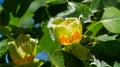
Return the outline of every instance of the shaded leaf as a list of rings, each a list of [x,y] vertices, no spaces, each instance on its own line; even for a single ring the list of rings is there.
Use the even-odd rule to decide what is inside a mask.
[[[68,17],[80,17],[78,16],[83,15],[83,20],[87,20],[89,17],[91,13],[91,11],[87,5],[79,3],[73,2],[68,2],[68,9],[67,10],[62,12],[57,15],[59,17],[60,16],[61,17],[65,17],[63,18]]]
[[[52,16],[56,16],[57,13],[58,15],[58,13],[63,11],[67,9],[67,1],[65,0],[47,0],[45,1],[48,5],[48,10],[50,15]],[[61,8],[61,9],[60,10],[60,8]]]
[[[0,24],[1,26],[5,26],[8,25],[10,15],[9,15],[8,11],[2,10],[3,8],[4,7],[0,6]]]
[[[2,26],[0,26],[0,34],[4,35],[5,36],[9,36],[10,35],[10,31],[6,28]]]
[[[32,2],[28,8],[28,9],[25,13],[20,19],[18,25],[18,27],[27,28],[32,27],[34,23],[34,18],[33,20],[34,12],[40,8],[41,7],[46,6],[45,1],[43,0],[36,0]]]
[[[48,14],[45,6],[44,6],[42,7],[41,7],[34,12],[34,14],[33,18],[35,23],[41,23],[41,22],[46,20],[49,19],[49,15]]]
[[[17,5],[16,15],[14,16],[18,17],[22,17],[25,13],[30,5],[34,0],[26,0],[26,2],[23,0],[18,0],[19,2],[18,7]]]
[[[1,12],[1,6],[0,8],[0,25],[4,26],[8,25],[10,17],[9,13],[7,12],[9,11],[7,11],[2,10]]]
[[[43,0],[36,0],[32,2],[31,1],[30,5],[26,11],[23,16],[19,17],[15,17],[12,13],[11,16],[10,23],[9,24],[23,28],[28,28],[33,26],[34,22],[33,15],[34,17],[34,12],[36,11],[41,7],[46,6],[45,1]]]
[[[17,35],[29,32],[29,30],[27,29],[22,28],[14,26],[15,25],[9,25],[12,30],[11,29],[11,33],[14,33],[14,35]]]
[[[50,5],[50,4],[54,5],[55,4],[63,4],[67,2],[66,0],[45,0],[46,3]]]
[[[69,52],[71,53],[79,59],[83,60],[81,61],[92,60],[92,58],[91,54],[88,50],[87,48],[80,44],[73,44],[69,46],[66,46],[67,50],[71,51]]]
[[[65,66],[64,63],[63,55],[61,51],[57,51],[53,53],[51,57],[52,64],[54,64],[56,66],[60,67],[64,67]]]
[[[119,5],[120,1],[118,0],[91,0],[91,8],[96,9],[102,9],[108,7],[112,7],[110,6],[114,7],[112,6],[117,7]]]
[[[12,0],[14,1],[8,0],[4,0],[3,6],[5,9],[6,10],[12,13],[14,17],[15,16],[20,17],[25,13],[28,8],[30,4],[33,0],[27,0],[25,3],[24,0]]]
[[[84,0],[68,0],[71,1],[76,2],[80,2]]]
[[[52,5],[48,7],[49,14],[52,16],[57,16],[55,15],[67,9],[67,3],[62,3],[64,4],[58,4]],[[59,9],[60,8],[62,9]]]
[[[1,64],[0,63],[0,67],[40,67],[42,65],[40,64],[44,62],[40,61],[42,62],[38,61],[40,62],[33,62],[26,64],[21,65],[17,65],[13,63]]]
[[[119,59],[120,61],[120,53],[119,55],[120,49],[119,50],[120,46],[120,41],[114,40],[112,41],[108,41],[96,44],[91,50],[91,53],[93,53],[97,59],[102,60],[106,62],[111,65],[113,65],[114,61],[116,61],[120,62]]]
[[[51,58],[52,64],[56,65],[54,66],[63,67],[84,67],[84,65],[82,61],[78,59],[73,55],[64,51],[60,50],[61,51],[56,51],[52,54]]]
[[[8,0],[4,0],[3,6],[5,10],[6,10],[10,12],[12,12],[13,15],[17,14],[16,13],[16,12],[18,5],[19,1],[17,0],[12,0],[14,1]]]
[[[0,42],[0,58],[7,52],[8,48],[8,41],[9,40],[5,39],[1,41]]]

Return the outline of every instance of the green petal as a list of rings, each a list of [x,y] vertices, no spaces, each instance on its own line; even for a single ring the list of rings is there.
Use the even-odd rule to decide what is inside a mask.
[[[9,45],[9,51],[11,56],[13,57],[17,57],[18,59],[22,59],[23,57],[19,52],[17,46],[16,47],[15,42],[10,42],[8,43]]]
[[[80,27],[81,29],[80,23],[78,19],[75,20],[67,26],[69,27],[69,28],[72,32],[81,30]]]
[[[59,24],[63,22],[64,20],[63,19],[58,17],[59,18],[57,18],[53,20],[53,24]]]
[[[59,36],[64,36],[69,37],[68,34],[69,36],[69,32],[66,26],[64,25],[55,25],[53,28],[53,30],[57,38],[61,37]]]

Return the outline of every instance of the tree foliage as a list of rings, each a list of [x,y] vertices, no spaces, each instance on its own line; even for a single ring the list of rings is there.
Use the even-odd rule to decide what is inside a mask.
[[[120,1],[118,0],[0,0],[0,67],[14,67],[18,66],[23,67],[29,66],[30,67],[39,67],[37,66],[44,67],[92,67],[96,66],[97,67],[101,67],[105,66],[112,67],[119,67],[120,65],[120,53],[119,55],[120,49]],[[76,43],[68,45],[64,45],[59,42],[60,41],[55,34],[53,29],[50,25],[52,24],[49,24],[57,18],[62,18],[63,20],[67,18],[78,18],[81,23],[82,27],[81,29],[82,31],[82,38],[80,42],[76,44]],[[14,63],[14,62],[10,56],[10,52],[8,48],[9,44],[8,43],[17,39],[17,37],[21,37],[19,42],[24,42],[26,38],[24,38],[26,34],[37,40],[38,40],[38,44],[36,46],[36,55],[33,61],[27,64],[19,65]],[[71,27],[67,28],[63,28],[69,30],[69,39],[74,31],[70,31],[74,28]],[[60,30],[59,26],[58,25],[57,32],[67,34],[67,32],[61,32],[64,30]],[[55,22],[57,23],[62,22],[64,21],[59,20]],[[63,39],[65,42],[67,41],[64,37]],[[61,28],[62,26],[64,24],[60,24]],[[76,26],[75,29],[73,30],[76,30]],[[24,36],[19,36],[22,35]]]

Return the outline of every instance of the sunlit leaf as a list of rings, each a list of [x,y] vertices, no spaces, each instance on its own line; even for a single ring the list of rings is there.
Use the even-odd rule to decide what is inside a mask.
[[[104,13],[103,14],[102,18],[100,22],[102,22],[102,23],[107,30],[113,33],[120,33],[120,12],[117,8],[111,7],[110,8],[106,8]]]
[[[106,34],[100,36],[99,37],[98,35],[97,40],[104,41],[115,40],[115,39],[117,35],[109,36]]]
[[[60,49],[61,48],[61,44],[57,41],[55,41],[57,40],[53,41],[50,36],[49,29],[46,27],[43,28],[43,33],[44,33],[42,37],[39,42],[39,44],[37,48],[37,52],[43,51],[44,50],[51,53],[52,52],[56,50],[56,49]]]
[[[83,34],[85,34],[91,37],[96,37],[96,35],[100,33],[97,33],[102,29],[103,25],[99,22],[95,22],[93,23],[88,26],[87,27],[87,31]]]
[[[113,67],[120,67],[120,63],[119,62],[115,62]]]
[[[18,17],[14,17],[12,13],[10,13],[10,19],[9,24],[12,25],[17,26],[20,18]]]

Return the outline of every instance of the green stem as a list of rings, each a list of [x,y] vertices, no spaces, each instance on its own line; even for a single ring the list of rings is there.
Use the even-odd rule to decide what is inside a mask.
[[[87,61],[87,60],[91,60],[92,59],[92,55],[90,53],[88,49],[79,43],[74,43],[76,44],[73,44],[69,46],[65,46],[65,49],[75,56],[82,61],[83,61],[83,62],[85,66],[83,67],[88,67],[86,65],[88,65]],[[86,64],[86,63],[87,63],[87,64]]]

